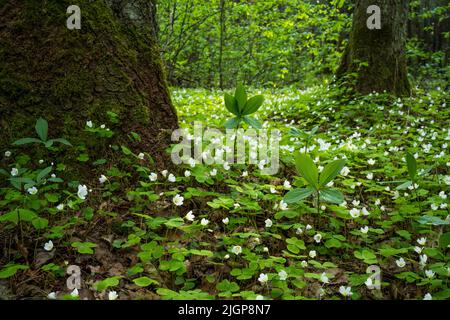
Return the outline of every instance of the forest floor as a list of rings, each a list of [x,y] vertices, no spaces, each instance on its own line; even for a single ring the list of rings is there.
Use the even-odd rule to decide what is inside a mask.
[[[267,129],[280,129],[280,169],[273,175],[263,175],[258,165],[232,164],[218,165],[188,164],[156,169],[145,150],[131,150],[125,146],[111,146],[116,159],[112,164],[82,146],[74,146],[77,155],[71,161],[51,149],[43,160],[28,156],[28,149],[15,147],[5,154],[1,167],[7,179],[0,184],[0,298],[122,299],[450,299],[449,168],[450,118],[448,95],[440,89],[406,99],[393,99],[383,95],[372,95],[342,102],[336,95],[320,87],[302,91],[287,88],[274,90],[252,90],[250,94],[262,94],[265,98],[264,106],[255,114]],[[181,127],[192,130],[194,122],[202,122],[204,126],[221,128],[231,114],[224,107],[222,91],[174,89],[171,95],[179,114]],[[309,180],[295,169],[295,151],[308,154],[313,161],[310,171],[327,172],[327,165],[338,159],[345,159],[345,165],[333,181],[326,184],[337,192],[318,201],[313,195],[287,204],[283,201],[289,191],[307,186]],[[72,180],[70,161],[79,162],[97,174],[91,181]],[[75,291],[67,287],[67,268],[72,265],[80,267],[81,290]],[[87,123],[80,131],[108,144],[108,138],[100,124]],[[343,194],[345,201],[339,204],[336,193]],[[114,123],[108,123],[106,114],[104,123],[114,131]],[[130,140],[139,140],[136,135],[130,133]],[[379,276],[368,273],[368,269],[378,272]]]

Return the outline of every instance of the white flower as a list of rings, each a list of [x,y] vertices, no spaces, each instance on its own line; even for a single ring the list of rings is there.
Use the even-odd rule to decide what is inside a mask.
[[[78,190],[77,194],[78,196],[81,200],[85,200],[87,195],[88,195],[88,190],[86,185],[80,185],[78,186]]]
[[[183,205],[184,197],[183,197],[178,194],[176,195],[175,195],[173,199],[173,203],[177,206],[181,206]]]
[[[267,283],[268,279],[268,278],[267,274],[261,273],[259,276],[258,281],[262,283],[263,284]]]
[[[303,229],[299,227],[298,229],[297,227],[296,234],[300,235],[303,234]]]
[[[363,226],[365,227],[361,227],[360,230],[363,234],[367,234],[369,230],[369,227],[367,226]]]
[[[44,244],[44,249],[47,251],[52,251],[54,247],[54,245],[52,241],[50,239],[50,241]]]
[[[193,211],[189,211],[185,216],[185,219],[192,222],[192,220],[193,222],[195,218],[195,214],[194,216]]]
[[[263,250],[263,251],[267,253],[268,251],[269,253],[269,251],[268,247],[264,247]]]
[[[105,175],[101,175],[101,177],[99,179],[100,184],[104,184],[107,180],[107,177]]]
[[[145,156],[144,153],[139,153],[138,158],[141,160],[143,160]]]
[[[435,276],[435,272],[431,270],[426,270],[425,273],[426,276],[431,279]]]
[[[79,295],[78,289],[76,287],[71,293],[70,295],[73,297],[78,297]]]
[[[167,177],[168,171],[169,170],[165,170],[161,171],[161,172],[163,176],[163,177]]]
[[[329,282],[329,279],[326,273],[324,272],[323,272],[320,277],[320,281],[326,284],[330,283]]]
[[[311,258],[315,258],[317,255],[317,254],[315,250],[311,250],[309,253],[309,255]]]
[[[405,267],[406,263],[404,259],[402,258],[398,258],[400,259],[396,260],[396,263],[399,268],[401,268]]]
[[[420,246],[415,246],[414,249],[415,252],[419,254],[422,252],[423,248],[419,247]]]
[[[359,206],[360,202],[359,200],[353,200],[352,202],[353,206],[356,206],[354,207]]]
[[[37,194],[38,190],[36,187],[30,187],[32,188],[28,188],[27,191],[30,195],[34,195]]]
[[[273,224],[273,223],[270,219],[266,219],[268,220],[265,220],[265,226],[266,228],[270,228]]]
[[[206,226],[209,224],[209,220],[208,220],[204,218],[201,220],[201,225]]]
[[[350,173],[350,172],[349,168],[345,166],[346,167],[343,167],[340,173],[341,175],[346,176]]]
[[[425,295],[423,299],[424,300],[432,300],[432,295],[429,293],[425,294]]]
[[[195,159],[191,158],[190,158],[188,162],[191,167],[194,168],[196,166],[196,162]]]
[[[311,230],[312,228],[312,226],[308,224],[306,227],[306,230]]]
[[[427,262],[428,257],[426,256],[428,255],[424,254],[419,256],[420,260],[419,264],[420,263],[423,266],[425,266]]]
[[[257,295],[255,299],[256,300],[264,300],[264,297],[261,295]]]
[[[431,204],[431,208],[434,212],[435,211],[439,209],[439,206],[437,204],[433,203]]]
[[[373,178],[373,173],[368,173],[366,177],[367,177],[368,180],[372,180]]]
[[[230,168],[230,166],[228,162],[224,162],[223,166],[224,170],[228,171]]]
[[[168,179],[168,181],[174,183],[172,182],[176,182],[176,178],[173,174],[169,174]]]
[[[427,238],[423,237],[418,239],[417,238],[417,243],[420,245],[424,246],[426,244]]]
[[[60,204],[56,207],[58,211],[62,211],[64,208],[64,204]]]
[[[287,279],[288,275],[286,272],[287,271],[281,270],[278,274],[280,280],[285,281]]]
[[[118,295],[116,291],[110,291],[108,295],[108,299],[111,300],[116,300],[118,297]]]
[[[376,161],[372,159],[370,159],[367,161],[370,166],[371,164],[371,166],[375,164]]]
[[[248,175],[248,171],[245,171],[242,173],[242,177],[247,177]]]
[[[286,190],[291,189],[291,185],[289,181],[285,180],[283,184],[283,186]]]
[[[56,300],[57,298],[56,292],[50,292],[47,297],[48,299],[52,300]]]
[[[447,200],[447,196],[446,193],[443,191],[441,191],[439,194],[439,196],[440,198],[445,200],[446,198]]]
[[[285,203],[282,199],[279,204],[279,206],[280,210],[284,211],[288,209],[288,207],[287,203]]]
[[[369,216],[370,214],[364,206],[361,210],[361,213],[365,216]]]
[[[6,151],[4,154],[6,158],[10,157],[11,156],[11,152],[10,151]]]
[[[18,169],[16,168],[12,168],[11,173],[10,172],[11,176],[17,176],[18,174]]]
[[[150,181],[155,182],[157,179],[157,174],[153,172],[148,176],[150,180]]]
[[[320,243],[322,238],[322,235],[320,234],[315,234],[317,235],[313,235],[315,236],[313,237],[316,243]]]
[[[304,260],[301,261],[301,265],[304,269],[305,268],[308,266],[308,262]]]
[[[217,174],[217,169],[214,169],[210,171],[210,175],[212,176],[216,176]]]
[[[93,125],[92,121],[87,121],[86,124],[87,127],[92,128],[93,126]]]
[[[188,170],[187,169],[184,173],[185,177],[190,177],[191,176],[191,172]]]
[[[237,255],[241,254],[242,252],[242,247],[240,246],[233,246],[231,250],[231,252]]]
[[[370,288],[373,287],[373,282],[371,277],[370,277],[365,281],[365,285]]]
[[[361,212],[359,209],[355,208],[354,208],[349,211],[349,212],[352,218],[358,218],[360,216]]]
[[[340,286],[339,291],[339,293],[345,297],[347,297],[352,296],[353,292],[352,294],[351,287],[348,287]]]
[[[230,256],[231,255],[227,254],[224,256],[224,260],[225,258],[226,260],[230,258]]]
[[[229,222],[229,218],[227,217],[223,219],[222,218],[222,222],[227,225]]]
[[[43,164],[44,163],[44,159],[43,161],[42,159],[38,161],[40,163],[38,164]]]
[[[277,191],[274,186],[271,186],[270,188],[270,192],[273,194],[277,193]]]

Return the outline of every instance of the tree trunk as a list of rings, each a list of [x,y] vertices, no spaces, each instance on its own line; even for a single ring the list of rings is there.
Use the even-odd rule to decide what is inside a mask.
[[[166,132],[178,127],[177,116],[170,99],[156,39],[156,9],[155,0],[99,0],[95,1],[79,0],[77,4],[81,10],[81,30],[70,30],[66,27],[67,9],[74,1],[49,0],[43,1],[21,0],[2,0],[0,7],[0,134],[0,149],[4,149],[15,139],[33,135],[34,122],[41,116],[48,120],[51,135],[65,136],[71,139],[84,127],[87,120],[92,120],[97,126],[107,122],[107,111],[115,112],[121,121],[116,127],[110,126],[115,133],[115,142],[125,139],[130,131],[140,134],[142,140],[139,146],[153,155],[159,156],[167,145]]]
[[[339,82],[347,82],[353,73],[357,77],[351,81],[351,87],[361,94],[367,94],[375,91],[380,93],[384,91],[400,96],[410,95],[410,86],[407,75],[405,49],[407,25],[408,0],[357,0],[353,17],[353,26],[349,42],[336,75]],[[370,30],[367,26],[367,19],[372,15],[367,13],[367,8],[372,5],[378,5],[381,10],[381,29]]]

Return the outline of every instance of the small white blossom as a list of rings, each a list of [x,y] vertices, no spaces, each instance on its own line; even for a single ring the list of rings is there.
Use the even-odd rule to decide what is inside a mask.
[[[52,251],[54,247],[54,244],[53,243],[50,239],[49,242],[48,242],[44,244],[44,249],[47,251]]]
[[[47,297],[48,299],[52,300],[56,300],[57,298],[56,292],[50,292]]]
[[[88,195],[88,189],[86,185],[80,185],[78,186],[78,190],[77,194],[78,196],[81,200],[85,200],[87,195]]]
[[[399,268],[401,268],[405,267],[406,263],[404,259],[402,258],[398,258],[400,259],[396,260],[396,263]]]
[[[371,164],[371,166],[375,164],[376,161],[374,159],[370,159],[367,161],[370,166]]]
[[[143,160],[145,156],[144,153],[139,153],[138,158],[141,160]]]
[[[315,258],[317,255],[317,254],[315,250],[311,250],[309,253],[309,255],[311,258]]]
[[[229,218],[227,217],[223,219],[222,218],[222,222],[227,225],[229,222]]]
[[[192,220],[193,222],[195,218],[195,214],[194,216],[193,211],[189,211],[185,216],[185,219],[192,222]]]
[[[263,284],[267,283],[268,279],[268,276],[266,274],[262,273],[259,276],[258,281],[262,283]]]
[[[10,151],[6,151],[4,154],[5,157],[8,158],[11,156],[11,152]]]
[[[425,273],[426,276],[431,279],[435,276],[435,272],[431,270],[426,270]]]
[[[314,234],[314,238],[313,236],[315,242],[318,243],[320,243],[322,238],[322,235],[320,234],[316,234],[315,236]]]
[[[320,277],[320,281],[324,283],[324,284],[328,284],[329,283],[329,279],[326,273],[324,272],[323,272]]]
[[[278,273],[278,275],[280,280],[285,281],[287,279],[288,275],[286,271],[282,270]]]
[[[37,194],[38,190],[36,187],[30,187],[32,188],[28,188],[27,191],[30,195],[34,195]]]
[[[273,223],[270,219],[266,219],[268,220],[265,220],[265,226],[266,228],[270,228],[273,224]]]
[[[285,203],[282,199],[279,204],[279,206],[280,210],[284,211],[288,209],[288,207],[287,203]]]
[[[184,201],[184,197],[183,197],[178,194],[176,194],[173,199],[173,203],[177,206],[182,206]]]
[[[201,220],[201,225],[203,226],[207,226],[209,224],[209,220],[204,218]]]
[[[231,250],[231,252],[235,254],[236,255],[238,255],[242,253],[242,247],[240,246],[233,246]]]
[[[87,121],[86,124],[87,127],[92,128],[93,126],[93,125],[92,121]]]
[[[422,246],[424,246],[426,244],[427,238],[423,237],[418,239],[417,238],[417,243]]]
[[[361,233],[366,234],[368,233],[369,229],[369,227],[367,226],[362,227],[360,229]]]
[[[99,179],[100,184],[104,184],[107,180],[107,177],[105,175],[101,175],[101,177]]]
[[[78,289],[76,287],[71,293],[70,295],[73,297],[78,297],[79,295]]]
[[[155,182],[157,179],[157,174],[153,172],[148,176],[150,180],[150,181]]]
[[[118,295],[116,291],[110,291],[108,294],[108,299],[111,300],[116,300],[118,297]]]
[[[425,294],[425,295],[423,299],[424,300],[432,300],[432,295],[429,293]]]
[[[353,292],[351,291],[351,287],[348,287],[340,286],[339,291],[339,293],[345,297],[349,297],[353,295]]]
[[[347,176],[350,172],[349,168],[345,166],[346,167],[343,167],[340,173],[342,176]]]
[[[164,178],[166,178],[168,173],[168,170],[165,170],[161,171],[161,173],[162,174]]]
[[[18,174],[18,169],[16,168],[12,168],[11,173],[10,171],[11,176],[17,176]]]
[[[287,180],[285,180],[283,184],[283,186],[286,190],[291,189],[291,185],[289,181]]]
[[[188,170],[187,169],[184,173],[185,178],[186,177],[190,177],[191,176],[191,172]]]
[[[168,181],[174,183],[172,182],[176,182],[176,178],[173,174],[169,174],[168,179]]]
[[[62,211],[64,208],[64,204],[60,204],[56,207],[58,211]]]

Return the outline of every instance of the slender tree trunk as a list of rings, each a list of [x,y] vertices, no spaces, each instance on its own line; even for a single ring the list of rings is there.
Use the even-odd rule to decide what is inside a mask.
[[[219,63],[218,67],[219,75],[219,86],[222,91],[224,87],[223,72],[223,56],[225,37],[226,28],[225,21],[225,0],[220,0],[220,37],[219,58]]]
[[[407,24],[408,0],[356,0],[352,30],[348,44],[337,73],[337,78],[339,82],[351,83],[352,87],[359,93],[366,94],[374,91],[379,92],[385,91],[399,96],[410,95],[410,86],[407,75],[405,51]],[[372,15],[367,13],[367,8],[372,5],[378,5],[381,10],[381,29],[370,30],[367,26],[367,19]],[[356,74],[356,79],[349,80],[353,74]]]
[[[131,130],[141,135],[140,147],[155,155],[161,154],[167,144],[166,133],[178,127],[177,116],[170,99],[157,43],[156,5],[154,0],[95,0],[78,0],[77,4],[81,10],[81,30],[70,30],[66,27],[67,9],[74,1],[54,0],[41,1],[21,0],[4,0],[0,9],[0,128],[0,149],[4,148],[14,139],[32,134],[34,123],[38,117],[45,117],[49,122],[51,134],[70,137],[85,126],[87,119],[98,125],[108,122],[107,111],[115,112],[122,122],[113,128],[117,140],[124,139]]]

